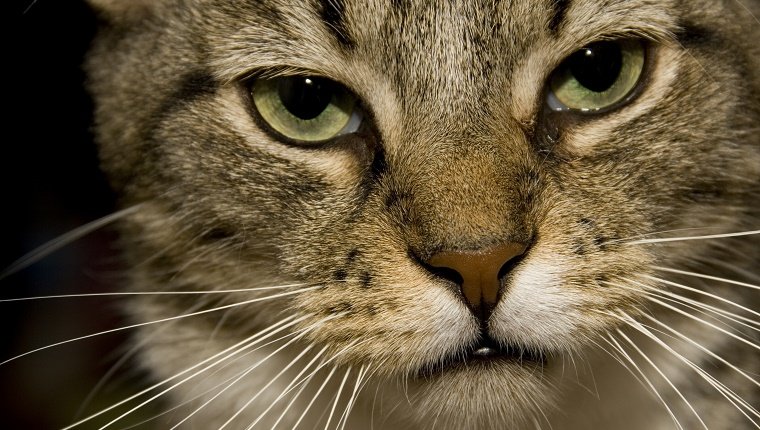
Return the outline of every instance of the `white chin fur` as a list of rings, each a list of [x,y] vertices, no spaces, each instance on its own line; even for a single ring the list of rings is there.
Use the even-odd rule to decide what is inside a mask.
[[[444,371],[433,378],[414,381],[409,384],[404,395],[411,401],[403,406],[409,410],[401,412],[420,428],[453,429],[495,429],[514,428],[527,421],[530,422],[538,412],[536,408],[543,408],[552,403],[548,396],[551,391],[542,377],[542,372],[533,367],[507,362],[494,365],[461,366],[453,370]]]

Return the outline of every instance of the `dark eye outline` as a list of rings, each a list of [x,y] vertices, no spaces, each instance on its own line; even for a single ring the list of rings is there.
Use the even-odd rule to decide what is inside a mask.
[[[362,99],[344,85],[332,79],[306,71],[302,73],[293,73],[272,77],[273,70],[254,73],[244,80],[240,81],[239,90],[247,108],[257,126],[278,141],[289,145],[307,148],[312,147],[316,148],[328,146],[332,143],[355,135],[365,134],[367,128],[368,116]],[[351,113],[351,117],[345,127],[335,135],[323,140],[308,140],[296,139],[285,134],[275,128],[261,113],[256,105],[252,91],[257,81],[263,79],[277,79],[279,78],[318,78],[328,81],[354,99],[353,111]]]
[[[616,101],[606,106],[599,108],[580,109],[567,106],[557,99],[552,88],[552,81],[562,70],[567,64],[570,58],[585,48],[581,48],[564,58],[560,64],[550,73],[545,82],[545,87],[543,99],[543,103],[547,111],[554,114],[574,114],[580,116],[596,116],[608,113],[633,102],[643,91],[649,83],[654,63],[654,57],[655,49],[648,40],[639,38],[603,39],[584,44],[584,47],[599,42],[607,41],[621,43],[635,43],[640,44],[643,55],[643,64],[636,82],[633,86],[626,94]]]

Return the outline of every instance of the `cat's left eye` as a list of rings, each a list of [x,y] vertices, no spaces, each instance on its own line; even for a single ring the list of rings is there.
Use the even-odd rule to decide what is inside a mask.
[[[592,43],[577,51],[565,60],[553,73],[549,81],[548,106],[554,111],[576,111],[592,113],[613,107],[626,100],[634,91],[641,78],[645,63],[645,50],[643,42],[636,40],[611,40]]]
[[[312,143],[327,141],[338,136],[355,132],[361,124],[361,116],[356,97],[340,84],[325,78],[313,76],[286,76],[273,78],[260,78],[255,80],[250,87],[250,92],[254,105],[260,116],[273,130],[286,138],[297,142]]]

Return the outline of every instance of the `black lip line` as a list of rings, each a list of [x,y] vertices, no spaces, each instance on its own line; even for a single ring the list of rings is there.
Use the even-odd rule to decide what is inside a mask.
[[[526,362],[543,364],[546,360],[545,355],[540,352],[536,352],[520,346],[511,344],[503,345],[484,343],[479,343],[467,352],[465,356],[469,361],[473,359],[477,360],[500,359],[504,359],[515,360],[521,362]]]
[[[546,354],[540,351],[536,351],[516,345],[499,345],[492,343],[480,341],[464,351],[460,350],[440,359],[435,362],[425,366],[418,371],[418,376],[425,377],[431,377],[444,372],[448,370],[455,369],[461,366],[471,364],[496,364],[500,362],[516,363],[521,365],[530,366],[545,366],[549,363]]]

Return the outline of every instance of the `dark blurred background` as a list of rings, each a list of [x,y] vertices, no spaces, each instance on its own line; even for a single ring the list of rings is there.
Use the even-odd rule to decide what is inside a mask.
[[[115,199],[98,167],[96,148],[90,131],[92,103],[85,89],[85,76],[80,66],[97,27],[95,16],[83,2],[72,0],[14,0],[4,3],[5,37],[3,57],[4,81],[3,148],[0,160],[3,229],[0,271],[34,248],[75,228],[115,211]],[[107,335],[40,352],[0,366],[0,427],[4,429],[46,429],[61,428],[72,422],[90,391],[124,350],[125,338],[121,335]],[[107,228],[88,235],[20,272],[0,280],[0,299],[56,294],[105,292],[114,290],[122,278],[113,230]],[[58,299],[0,304],[3,333],[0,344],[0,361],[47,344],[123,325],[118,315],[119,299],[104,299]],[[131,372],[119,372],[86,409],[97,410],[129,394],[141,377]]]

